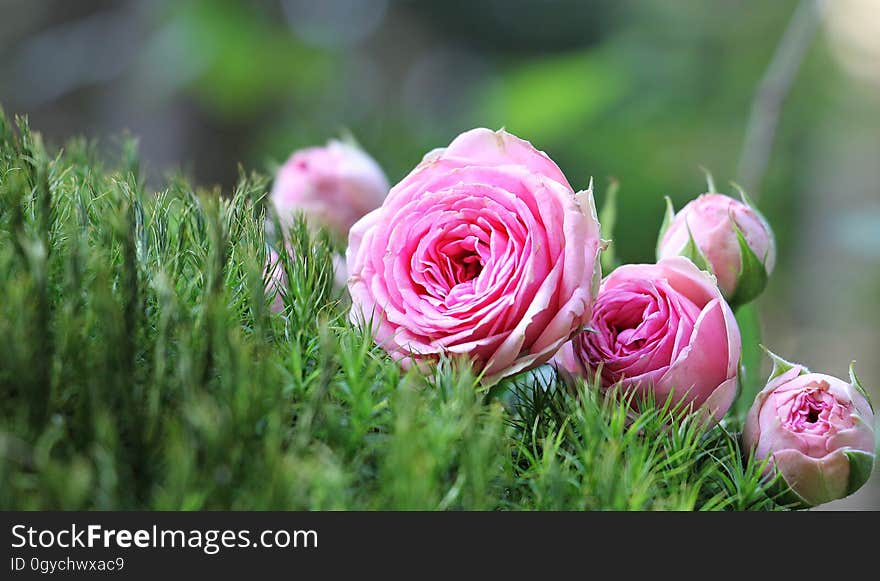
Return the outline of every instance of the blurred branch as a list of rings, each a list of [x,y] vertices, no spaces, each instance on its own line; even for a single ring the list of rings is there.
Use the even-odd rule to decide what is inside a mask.
[[[814,38],[820,19],[820,12],[825,0],[801,0],[795,11],[757,88],[753,100],[737,171],[738,179],[753,198],[757,198],[762,179],[768,164],[783,104],[799,71],[802,61]]]

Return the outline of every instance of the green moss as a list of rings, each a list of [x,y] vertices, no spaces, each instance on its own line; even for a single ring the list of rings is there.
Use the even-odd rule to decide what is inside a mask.
[[[368,334],[348,323],[344,298],[332,288],[331,243],[325,235],[312,236],[300,221],[291,232],[294,254],[304,259],[283,261],[290,285],[283,314],[272,314],[264,289],[266,179],[245,175],[229,197],[194,190],[178,179],[159,192],[146,192],[139,177],[135,147],[124,144],[119,168],[105,168],[87,142],[73,142],[61,153],[50,155],[23,120],[16,127],[0,114],[0,509],[615,509],[772,508],[761,488],[758,468],[742,460],[736,438],[717,428],[709,432],[660,406],[627,421],[627,404],[601,398],[587,385],[562,390],[555,382],[545,390],[531,373],[510,381],[497,397],[483,393],[468,365],[444,360],[429,377],[405,372],[374,345]]]

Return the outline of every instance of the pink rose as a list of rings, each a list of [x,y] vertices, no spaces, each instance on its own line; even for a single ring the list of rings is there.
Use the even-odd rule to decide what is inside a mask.
[[[387,180],[382,170],[374,160],[359,148],[336,140],[330,140],[326,146],[308,148],[294,152],[283,166],[277,172],[270,197],[283,227],[289,227],[297,210],[304,212],[309,220],[328,228],[334,236],[343,241],[347,239],[349,228],[365,214],[381,205],[389,187]]]
[[[589,320],[600,242],[591,189],[576,194],[554,161],[529,143],[502,130],[496,132],[480,128],[461,134],[446,148],[430,152],[414,170],[391,190],[382,207],[364,217],[352,227],[347,255],[353,321],[372,321],[376,342],[406,366],[410,358],[435,359],[441,353],[468,355],[485,373],[487,383],[544,363]]]
[[[603,281],[594,306],[590,329],[580,334],[557,354],[556,362],[569,372],[588,378],[601,370],[601,383],[606,388],[620,383],[624,390],[652,391],[657,403],[664,403],[671,392],[673,402],[704,408],[717,420],[721,419],[730,407],[736,394],[738,362],[741,349],[740,335],[734,316],[711,276],[683,257],[672,257],[651,265],[625,265],[617,268]]]
[[[758,395],[747,416],[743,434],[743,443],[759,459],[770,458],[768,474],[778,473],[796,496],[782,499],[812,506],[847,496],[862,486],[871,473],[874,457],[873,409],[854,375],[849,383],[828,375],[810,372],[801,366],[787,363],[775,357],[777,365],[767,385]]]
[[[758,296],[766,284],[767,277],[773,270],[775,263],[775,245],[772,230],[760,214],[748,204],[718,193],[706,193],[688,203],[673,217],[671,203],[668,208],[666,226],[660,237],[657,250],[657,259],[680,255],[687,256],[702,268],[710,270],[716,277],[723,294],[734,305],[745,304]]]

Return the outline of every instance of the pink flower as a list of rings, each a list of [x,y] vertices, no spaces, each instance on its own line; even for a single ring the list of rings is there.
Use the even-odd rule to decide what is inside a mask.
[[[672,257],[651,265],[626,265],[619,267],[603,281],[595,303],[589,330],[579,335],[557,354],[556,362],[569,372],[585,377],[600,373],[601,384],[606,388],[620,383],[624,390],[652,391],[657,403],[663,404],[671,392],[673,402],[703,408],[719,421],[727,411],[736,395],[738,362],[741,350],[740,334],[731,309],[724,300],[712,277],[684,257]]]
[[[772,231],[761,215],[748,204],[718,193],[706,193],[688,203],[673,217],[671,203],[668,210],[667,227],[661,234],[657,250],[658,259],[679,255],[687,256],[701,267],[705,267],[715,275],[724,296],[734,305],[744,304],[751,301],[762,291],[775,264],[775,244]],[[745,244],[741,244],[737,229],[741,234]]]
[[[289,227],[297,211],[303,211],[309,220],[326,227],[340,240],[345,241],[351,226],[365,214],[381,205],[389,187],[387,180],[382,170],[374,160],[359,148],[336,140],[330,140],[326,146],[303,149],[295,152],[277,172],[270,197],[283,227]]]
[[[747,417],[743,434],[743,443],[759,459],[770,458],[768,474],[778,473],[796,496],[787,498],[808,506],[816,505],[847,496],[863,485],[870,474],[874,457],[873,409],[853,373],[850,383],[825,374],[811,373],[800,365],[789,364],[774,356],[777,365],[767,385],[758,395]]]
[[[372,321],[375,341],[406,366],[410,358],[433,359],[443,353],[468,355],[483,372],[487,382],[544,364],[589,319],[600,246],[599,229],[590,189],[576,194],[556,164],[547,155],[510,133],[480,128],[461,134],[446,148],[430,152],[419,165],[390,192],[382,207],[364,217],[352,227],[347,255],[353,321]]]

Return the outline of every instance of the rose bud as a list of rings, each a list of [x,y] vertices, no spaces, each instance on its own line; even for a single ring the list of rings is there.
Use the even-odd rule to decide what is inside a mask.
[[[388,190],[389,184],[381,168],[369,155],[356,146],[336,140],[330,140],[326,146],[306,148],[293,153],[277,172],[270,196],[271,201],[284,228],[289,228],[297,211],[303,211],[310,222],[327,228],[338,241],[344,242],[347,238],[350,227],[361,217],[381,204]]]
[[[776,483],[781,489],[777,502],[804,507],[813,506],[848,496],[862,486],[870,476],[874,459],[875,441],[873,427],[874,411],[851,366],[849,383],[829,375],[810,372],[803,366],[786,362],[770,352],[775,364],[767,385],[757,396],[747,416],[743,433],[743,444],[758,460],[768,459],[767,476],[778,476]]]
[[[741,350],[740,333],[732,312],[711,276],[683,256],[662,259],[656,264],[623,265],[614,270],[602,283],[595,303],[589,328],[561,349],[554,362],[571,374],[589,378],[598,375],[604,389],[619,385],[624,393],[651,394],[658,405],[670,399],[673,404],[693,410],[701,408],[715,420],[720,420],[730,408],[736,394],[738,362]]]
[[[657,259],[680,255],[688,257],[698,266],[713,273],[723,294],[731,305],[740,306],[753,300],[762,292],[775,264],[775,244],[772,229],[741,189],[742,202],[715,192],[710,178],[710,192],[701,195],[687,204],[675,215],[671,201],[667,197],[667,212],[659,237],[657,251]]]
[[[482,373],[485,384],[544,363],[588,321],[598,276],[599,230],[591,190],[575,193],[560,169],[546,154],[507,132],[479,128],[461,134],[447,148],[431,151],[409,175],[392,188],[382,207],[364,217],[352,227],[347,255],[352,322],[372,322],[375,341],[406,367],[414,361],[436,360],[441,354],[468,356]]]

